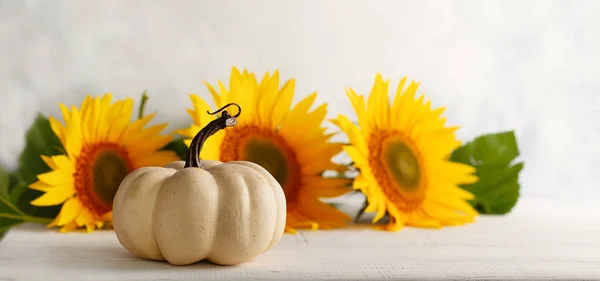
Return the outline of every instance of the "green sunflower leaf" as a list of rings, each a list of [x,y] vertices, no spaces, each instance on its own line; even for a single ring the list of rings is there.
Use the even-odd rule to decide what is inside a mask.
[[[515,163],[515,159],[519,156],[519,151],[514,133],[510,131],[479,136],[472,141],[460,147],[453,152],[451,156],[451,161],[467,164],[476,168],[479,181],[473,184],[460,186],[473,194],[477,197],[470,202],[481,214],[504,214],[509,213],[516,204],[520,193],[520,186],[518,180],[520,172],[524,166],[523,162]]]
[[[185,160],[186,159],[186,155],[188,151],[188,148],[183,139],[180,139],[172,141],[164,147],[163,146],[162,150],[169,150],[174,151],[178,155],[181,160]]]
[[[16,215],[16,212],[13,210],[14,206],[10,200],[9,191],[9,187],[11,182],[10,177],[7,171],[0,166],[0,240],[3,238],[8,229],[23,222],[22,220],[18,220],[5,217],[5,216],[10,215]]]
[[[0,197],[6,198],[9,197],[9,193],[10,177],[8,173],[5,169],[0,166]]]
[[[18,167],[13,176],[15,182],[11,184],[10,193],[10,198],[12,202],[16,203],[16,206],[27,215],[51,218],[55,217],[58,213],[60,206],[44,207],[31,206],[30,202],[43,194],[42,192],[28,188],[28,186],[36,181],[39,174],[51,171],[42,159],[40,155],[52,156],[64,153],[61,142],[52,130],[48,119],[42,115],[39,114],[27,132],[25,137],[26,141],[25,147],[19,158]]]

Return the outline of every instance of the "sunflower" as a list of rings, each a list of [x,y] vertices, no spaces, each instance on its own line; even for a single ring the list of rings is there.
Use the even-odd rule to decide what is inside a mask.
[[[133,100],[129,98],[111,104],[112,94],[106,94],[102,98],[86,96],[79,111],[74,105],[71,110],[62,104],[60,106],[65,123],[64,127],[55,117],[49,117],[52,130],[61,141],[65,154],[52,156],[40,156],[52,171],[36,176],[38,180],[29,187],[45,193],[30,203],[36,206],[45,206],[62,205],[58,216],[47,226],[52,227],[58,226],[62,232],[75,230],[80,227],[85,227],[88,232],[111,223],[112,215],[112,201],[122,179],[133,170],[145,166],[160,166],[179,159],[173,151],[157,151],[172,139],[172,135],[158,135],[168,124],[156,125],[143,129],[155,115],[151,114],[132,122]]]
[[[404,225],[437,228],[448,225],[459,225],[472,222],[478,214],[466,201],[475,197],[470,193],[462,189],[457,185],[474,183],[479,179],[474,175],[475,169],[467,165],[448,161],[450,153],[460,145],[454,134],[458,127],[445,127],[445,118],[441,118],[444,108],[432,109],[430,101],[425,102],[424,95],[414,98],[420,84],[411,81],[405,91],[406,78],[401,79],[398,85],[395,97],[391,106],[388,94],[389,80],[385,81],[377,74],[367,104],[363,96],[358,94],[351,88],[346,90],[358,119],[358,126],[352,123],[346,116],[340,115],[332,121],[341,128],[348,137],[350,143],[343,148],[360,172],[353,182],[353,188],[361,191],[367,198],[364,211],[376,214],[372,222],[377,222],[388,214],[389,221],[383,228],[390,231],[400,230]]]
[[[206,141],[200,155],[202,159],[218,160],[222,162],[240,160],[257,163],[270,172],[283,188],[287,203],[287,216],[286,231],[294,233],[296,228],[324,228],[343,227],[350,217],[331,206],[319,200],[319,198],[336,197],[351,191],[349,179],[323,178],[322,171],[340,171],[345,168],[331,161],[332,157],[342,152],[342,145],[328,142],[334,134],[326,134],[322,124],[327,112],[326,103],[310,111],[316,97],[316,93],[311,94],[290,109],[294,94],[295,79],[288,80],[279,90],[279,72],[275,71],[272,76],[267,72],[259,84],[253,73],[246,71],[241,72],[234,67],[231,72],[229,91],[219,80],[219,93],[210,83],[205,83],[213,98],[216,108],[232,102],[239,104],[244,112],[244,117],[239,119],[235,127],[218,132]],[[193,108],[187,110],[194,123],[188,128],[176,132],[187,137],[185,143],[189,146],[192,138],[215,117],[205,114],[211,107],[197,95],[191,94]]]

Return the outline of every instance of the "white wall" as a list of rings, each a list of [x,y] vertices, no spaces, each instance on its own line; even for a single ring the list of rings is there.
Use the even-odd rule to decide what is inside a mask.
[[[480,133],[516,129],[526,167],[522,174],[523,197],[558,197],[592,201],[600,198],[599,178],[600,96],[600,2],[594,1],[297,1],[27,1],[0,1],[0,161],[12,169],[23,146],[23,135],[36,113],[59,115],[57,103],[78,104],[87,93],[100,94],[111,90],[118,99],[130,95],[138,98],[143,89],[148,89],[151,97],[147,110],[159,112],[157,121],[171,121],[170,129],[187,126],[190,120],[184,109],[190,106],[188,94],[193,92],[209,97],[202,80],[227,79],[232,66],[245,67],[260,74],[278,67],[283,78],[297,77],[297,100],[316,90],[320,92],[318,102],[330,102],[330,118],[337,113],[354,114],[343,90],[349,85],[363,92],[368,91],[377,71],[395,80],[405,75],[422,82],[422,88],[437,106],[446,105],[450,123],[463,126],[458,136],[466,141]]]

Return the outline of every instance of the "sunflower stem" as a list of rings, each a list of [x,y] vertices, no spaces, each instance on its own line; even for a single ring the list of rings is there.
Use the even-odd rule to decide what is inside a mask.
[[[241,113],[241,107],[237,104],[233,103],[229,103],[218,110],[212,113],[207,111],[208,114],[213,115],[223,111],[222,116],[212,121],[198,132],[192,141],[189,149],[187,153],[186,158],[185,168],[193,167],[205,169],[204,165],[200,162],[200,152],[205,141],[211,136],[220,130],[229,127],[237,125],[237,118]],[[232,105],[238,106],[238,112],[235,116],[231,116],[228,112],[222,110]]]
[[[15,212],[20,215],[24,215],[26,214],[19,209],[11,202],[5,198],[0,197],[0,202],[4,203],[6,206]]]
[[[357,225],[360,220],[360,219],[364,213],[369,204],[368,201],[368,199],[365,199],[365,200],[361,209],[360,209],[355,217],[354,221],[355,225],[356,223]]]
[[[18,215],[14,214],[0,213],[0,218],[5,218],[9,219],[20,220],[25,222],[29,222],[45,224],[48,224],[53,220],[46,218],[37,217],[25,215]]]
[[[147,90],[144,90],[144,92],[142,94],[141,100],[138,112],[138,119],[139,119],[143,118],[144,114],[145,106],[149,98],[147,94]]]

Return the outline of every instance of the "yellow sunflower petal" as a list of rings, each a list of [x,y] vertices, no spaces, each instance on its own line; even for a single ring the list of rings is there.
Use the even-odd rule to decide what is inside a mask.
[[[298,103],[289,113],[287,117],[283,120],[281,125],[280,132],[282,135],[289,136],[303,135],[303,132],[298,132],[297,127],[306,121],[307,113],[310,109],[316,98],[316,93],[313,93]],[[322,120],[319,120],[317,122],[321,124]],[[313,129],[314,127],[308,127]]]
[[[357,116],[359,126],[363,135],[363,136],[367,137],[366,136],[370,135],[370,132],[372,124],[370,124],[369,117],[365,108],[366,104],[363,96],[357,94],[352,88],[346,89],[346,93],[352,104]]]
[[[60,229],[59,231],[62,232],[71,232],[77,229],[77,223],[74,221],[70,221],[72,222],[68,223],[61,228]]]
[[[174,138],[169,135],[160,136],[148,137],[139,141],[137,144],[127,144],[127,148],[130,152],[130,157],[135,158],[141,158],[146,155],[150,154],[158,149],[166,146]]]
[[[144,131],[144,129],[156,115],[154,112],[136,120],[132,123],[126,125],[120,133],[118,140],[121,142],[127,142],[131,138],[135,138],[140,132]],[[155,127],[163,124],[159,124],[152,126]]]
[[[41,181],[37,181],[29,185],[29,188],[36,190],[45,192],[52,188],[53,188],[53,186],[45,183]]]
[[[301,117],[295,117],[296,123],[292,125],[291,122],[282,125],[279,131],[279,133],[297,145],[313,141],[316,139],[324,138],[329,139],[331,135],[323,135],[323,129],[319,126],[323,123],[327,110],[327,104],[323,104],[317,108],[312,112]],[[305,129],[301,131],[296,129],[301,126]],[[283,122],[292,118],[288,115]],[[302,120],[299,124],[296,120]]]
[[[74,177],[73,179],[72,173],[69,172],[64,170],[59,170],[57,169],[52,171],[38,175],[37,178],[41,181],[47,184],[52,185],[69,185],[73,183],[74,181]]]
[[[248,72],[241,73],[234,67],[231,72],[230,89],[229,101],[235,102],[244,110],[244,114],[251,116],[256,116],[257,107],[255,99],[252,97],[256,94],[257,86],[252,76]],[[250,123],[255,122],[259,119],[258,118],[246,119],[241,118],[238,122],[241,124],[248,122]]]
[[[210,92],[214,102],[217,109],[220,108],[225,105],[221,99],[220,95],[219,94],[214,87],[207,82],[206,81],[204,82],[205,86],[209,89],[209,93]],[[194,120],[194,122],[198,123],[200,121],[198,120]]]
[[[166,151],[157,151],[143,158],[137,158],[140,159],[136,161],[136,166],[140,167],[149,166],[162,166],[166,163],[168,163],[174,161],[178,157],[176,153],[174,151],[168,150],[164,150]]]
[[[150,114],[141,118],[130,124],[131,117],[133,109],[133,101],[130,97],[125,99],[117,102],[113,105],[112,122],[111,126],[107,134],[106,138],[111,142],[120,143],[129,136],[130,132],[139,130],[145,126],[154,116],[156,114]]]
[[[190,95],[194,109],[191,112],[192,118],[195,124],[199,124],[199,126],[204,127],[209,123],[216,118],[215,116],[206,114],[206,112],[213,112],[212,108],[200,97],[194,94]],[[219,107],[215,109],[219,109]]]
[[[356,166],[360,167],[369,165],[368,159],[363,155],[361,153],[357,147],[351,146],[344,146],[344,150],[348,155],[354,161]]]
[[[356,147],[361,154],[367,156],[368,154],[368,149],[366,140],[356,125],[352,124],[350,120],[346,116],[340,115],[338,117],[338,121],[343,132],[345,132],[353,146]]]
[[[52,160],[55,165],[55,166],[50,168],[55,169],[57,169],[63,171],[64,173],[71,174],[75,172],[75,169],[73,164],[70,160],[69,158],[64,155],[59,155],[57,156],[52,156]]]
[[[307,163],[302,166],[301,171],[303,175],[317,175],[323,172],[328,170],[342,172],[348,168],[346,166],[333,163],[328,160],[332,157],[328,157],[320,157],[313,162]]]
[[[370,114],[370,124],[378,128],[384,128],[388,126],[389,120],[389,110],[388,87],[389,81],[384,83],[382,76],[377,73],[373,87],[369,96],[368,103],[368,111]]]
[[[228,103],[229,103],[229,92],[226,88],[224,84],[220,81],[218,81],[219,93],[220,91],[221,98],[221,102],[222,106],[223,106]]]
[[[65,149],[68,155],[73,159],[79,156],[84,143],[84,140],[82,136],[81,129],[81,118],[79,112],[77,108],[73,106],[71,113],[71,122],[67,124],[67,128],[66,145]]]
[[[375,183],[373,183],[365,178],[364,175],[365,174],[360,174],[354,178],[353,185],[354,188],[357,189],[365,190]]]
[[[413,212],[409,214],[408,215],[406,225],[418,227],[423,228],[429,228],[438,229],[442,227],[442,222],[441,224],[438,220],[432,219],[427,216],[421,212]]]
[[[68,187],[57,187],[59,188],[54,188],[47,191],[43,195],[32,201],[30,203],[35,206],[52,206],[61,204],[73,195],[73,189]]]
[[[108,212],[103,215],[102,215],[100,219],[104,221],[112,221],[113,213],[114,212],[110,211]]]
[[[394,205],[390,205],[388,209],[387,209],[389,213],[390,217],[390,221],[385,227],[387,231],[396,232],[394,231],[399,231],[405,226],[407,219],[407,215],[409,214],[399,211]]]
[[[58,222],[58,226],[62,226],[67,224],[74,220],[79,214],[81,210],[81,204],[79,200],[75,197],[68,199],[63,205],[60,211],[61,215]]]
[[[275,72],[271,77],[268,72],[265,74],[259,86],[258,94],[260,97],[258,101],[259,119],[261,125],[268,128],[273,128],[274,124],[272,123],[273,117],[273,108],[278,97],[278,89],[280,81],[279,78],[279,72],[275,70]]]
[[[450,162],[444,162],[436,168],[440,169],[438,177],[443,177],[448,182],[459,184],[471,184],[477,182],[478,178],[475,174],[476,171],[474,167],[462,163]]]
[[[110,103],[112,99],[112,94],[107,94],[100,98],[97,106],[97,110],[95,114],[96,119],[94,123],[96,134],[94,141],[105,141],[107,137],[108,133],[107,133],[110,127],[110,121],[112,121],[111,117],[112,118],[110,110]]]
[[[53,131],[60,141],[63,147],[66,145],[66,137],[65,139],[66,132],[66,128],[55,118],[51,116],[50,115],[48,119],[51,126],[52,131]]]
[[[167,127],[168,123],[163,123],[155,125],[143,130],[140,130],[136,135],[131,135],[126,139],[122,142],[127,146],[137,146],[144,145],[144,143],[148,141],[152,142],[151,137],[158,135]],[[166,138],[166,144],[171,140],[171,136],[163,136],[161,141],[164,141]],[[161,147],[156,147],[159,148]]]
[[[93,100],[89,94],[82,103],[81,110],[82,126],[89,128],[94,128],[97,121],[97,117],[96,115],[98,112],[97,107],[98,101],[95,97]],[[94,142],[95,138],[96,132],[95,130],[82,130],[82,137],[85,143],[89,143]]]
[[[79,214],[76,218],[75,220],[77,224],[79,227],[86,226],[86,224],[89,224],[94,221],[94,220],[93,216],[89,210],[85,209],[81,209],[80,213]]]
[[[419,83],[411,82],[407,89],[399,95],[397,94],[394,100],[393,112],[392,117],[395,122],[391,126],[402,128],[407,127],[410,117],[416,108],[414,104],[414,97],[419,86]],[[400,87],[398,90],[400,93]]]
[[[341,178],[327,178],[320,176],[314,175],[305,177],[305,179],[311,183],[312,188],[304,191],[310,194],[313,198],[317,198],[336,197],[349,192],[349,185],[353,182],[349,179]]]
[[[56,227],[58,224],[58,222],[60,218],[60,211],[57,216],[47,225],[47,229],[48,228]]]
[[[284,85],[280,91],[278,96],[272,109],[272,120],[271,125],[275,126],[279,125],[288,112],[293,99],[295,84],[295,79],[290,79],[292,80],[287,81]]]
[[[65,124],[69,123],[71,118],[71,113],[65,105],[61,103],[59,103],[59,105]]]
[[[52,158],[53,157],[44,156],[46,155],[41,155],[41,158],[45,163],[48,167],[54,170],[54,169],[58,169],[58,167],[54,162]]]
[[[316,223],[311,220],[312,219],[306,218],[303,214],[293,211],[292,212],[288,212],[285,231],[289,233],[295,234],[297,233],[296,229],[304,229],[308,228],[313,230],[317,230],[319,228],[319,224]]]

